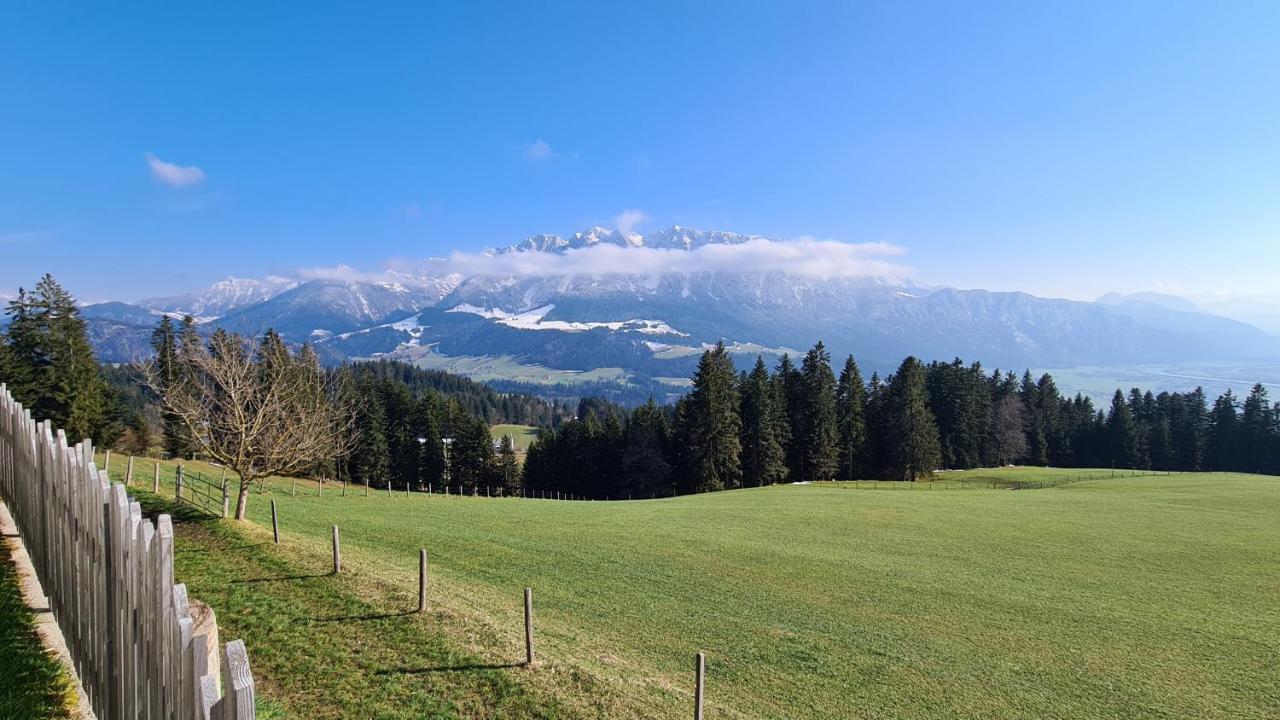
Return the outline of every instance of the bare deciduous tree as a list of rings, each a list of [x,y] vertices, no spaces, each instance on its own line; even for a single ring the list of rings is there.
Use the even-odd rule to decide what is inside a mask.
[[[1016,396],[1006,396],[996,404],[994,412],[994,431],[995,447],[998,464],[1002,466],[1016,461],[1026,455],[1028,448],[1025,427],[1026,423],[1023,404]]]
[[[310,347],[292,354],[277,334],[269,330],[256,345],[240,336],[219,331],[206,344],[192,343],[184,347],[178,358],[183,370],[166,384],[153,361],[135,363],[147,385],[160,397],[165,409],[179,419],[199,453],[233,470],[240,477],[235,519],[244,520],[250,488],[270,476],[296,474],[349,453],[353,435],[352,414],[340,408],[328,378]]]

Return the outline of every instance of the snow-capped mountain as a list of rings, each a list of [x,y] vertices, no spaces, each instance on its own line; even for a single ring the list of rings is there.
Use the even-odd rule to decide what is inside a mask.
[[[297,286],[299,280],[275,276],[259,279],[250,279],[230,277],[199,290],[176,296],[144,299],[137,304],[150,309],[180,315],[187,315],[206,320],[211,320],[233,311],[263,302]]]
[[[464,278],[445,261],[426,261],[416,268],[363,276],[341,268],[333,275],[358,279],[227,281],[190,295],[146,302],[149,309],[219,316],[203,326],[253,334],[272,327],[292,342],[311,342],[328,362],[384,354],[417,361],[444,358],[505,358],[524,367],[571,372],[610,368],[652,377],[685,377],[704,346],[722,339],[749,361],[755,354],[807,348],[821,338],[837,358],[851,352],[870,367],[890,367],[909,354],[933,360],[961,357],[1003,367],[1055,367],[1270,357],[1280,357],[1275,339],[1244,323],[1162,304],[1108,299],[1095,303],[1048,299],[1017,293],[927,287],[905,279],[863,276],[831,277],[777,270],[686,270],[681,256],[661,272],[630,272],[626,253],[645,249],[695,254],[708,247],[783,242],[765,237],[676,226],[645,235],[595,227],[567,236],[537,235],[486,254],[502,272],[479,270]],[[572,261],[587,249],[606,247],[625,272],[546,271],[545,260]],[[144,317],[113,306],[96,321],[121,324]],[[541,268],[537,273],[518,272],[526,256]],[[124,330],[98,334],[120,340]]]

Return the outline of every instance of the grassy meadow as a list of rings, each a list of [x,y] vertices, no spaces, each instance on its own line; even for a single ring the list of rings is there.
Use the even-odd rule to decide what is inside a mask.
[[[491,437],[497,442],[502,436],[511,436],[514,447],[519,453],[527,452],[529,445],[537,438],[538,428],[533,426],[514,424],[497,424],[490,427]]]
[[[12,560],[8,540],[0,539],[0,718],[70,718],[77,702],[75,687],[70,676],[56,657],[46,652],[37,633],[35,614],[23,601],[17,569]]]
[[[1006,468],[943,474],[932,484],[823,483],[634,502],[578,502],[347,493],[300,481],[296,498],[285,480],[252,497],[248,525],[209,520],[179,523],[178,578],[214,607],[226,637],[244,637],[267,710],[275,716],[651,718],[687,716],[691,702],[694,652],[707,652],[709,718],[1264,718],[1280,716],[1280,572],[1280,479],[1215,473],[1111,478],[1110,472]],[[539,666],[523,668],[521,591],[533,587]],[[430,610],[415,616],[417,549],[431,553]],[[342,528],[344,571],[328,575],[330,525]],[[271,545],[269,500],[281,510],[282,545]],[[1011,490],[1010,483],[1037,479],[1045,489]]]

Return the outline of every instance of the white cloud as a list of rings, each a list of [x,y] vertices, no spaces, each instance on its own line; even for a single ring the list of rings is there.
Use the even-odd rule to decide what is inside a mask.
[[[625,234],[630,233],[635,227],[648,219],[647,215],[642,211],[634,209],[624,209],[621,213],[614,218],[618,230]]]
[[[544,140],[540,138],[525,147],[525,154],[527,158],[534,160],[544,160],[550,158],[555,153],[550,145]]]
[[[804,238],[791,241],[757,239],[735,245],[711,244],[691,250],[644,248],[623,248],[612,244],[569,250],[562,254],[539,252],[518,252],[493,255],[455,252],[443,264],[448,270],[466,275],[497,276],[638,275],[720,272],[745,273],[782,272],[797,275],[825,278],[883,277],[902,278],[910,274],[910,268],[891,262],[885,258],[904,254],[903,248],[884,243],[851,244],[830,240]]]
[[[206,176],[203,170],[197,166],[182,166],[164,161],[151,153],[147,153],[145,157],[154,177],[159,181],[173,187],[184,187],[199,184],[205,180]]]
[[[371,272],[356,270],[344,264],[340,264],[334,267],[322,267],[302,268],[298,269],[298,278],[302,280],[333,280],[347,282],[376,282],[388,280],[388,275],[385,271]]]
[[[50,228],[4,233],[0,233],[0,245],[16,244],[15,245],[37,242],[41,242],[53,239],[59,235],[61,228]]]

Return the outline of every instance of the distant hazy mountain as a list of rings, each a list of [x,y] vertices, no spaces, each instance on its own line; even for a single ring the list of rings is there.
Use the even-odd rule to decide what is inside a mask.
[[[910,353],[930,360],[961,357],[1000,367],[1058,367],[1280,357],[1277,340],[1246,324],[1207,314],[1182,299],[1146,293],[1129,296],[1107,296],[1094,303],[1039,298],[1023,293],[927,287],[905,280],[878,278],[820,278],[777,271],[533,276],[481,274],[466,278],[427,266],[415,274],[386,273],[373,280],[230,280],[188,295],[144,302],[149,309],[219,316],[203,327],[254,333],[273,327],[293,342],[312,342],[327,362],[384,353],[413,360],[428,356],[507,358],[520,364],[572,371],[614,367],[650,377],[686,376],[705,345],[723,339],[747,362],[755,353],[803,350],[822,338],[837,358],[851,352],[870,367],[889,367]],[[642,248],[689,252],[711,245],[735,245],[769,238],[677,226],[644,236],[596,227],[568,236],[538,235],[489,253],[509,267],[540,254],[563,255],[575,250],[610,244],[626,251]],[[98,311],[95,322],[123,324],[145,318],[115,306]]]
[[[1130,294],[1108,293],[1098,298],[1095,302],[1105,305],[1116,306],[1135,303],[1149,305],[1182,312],[1208,314],[1213,314],[1189,300],[1178,296],[1153,292],[1139,292]]]

